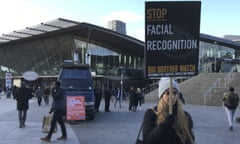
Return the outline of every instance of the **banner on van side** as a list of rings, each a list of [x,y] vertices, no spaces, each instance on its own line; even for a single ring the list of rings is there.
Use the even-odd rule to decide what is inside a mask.
[[[67,120],[84,120],[86,119],[85,104],[85,97],[83,96],[68,96],[66,97],[67,101],[67,103],[66,110],[67,108],[66,114]]]

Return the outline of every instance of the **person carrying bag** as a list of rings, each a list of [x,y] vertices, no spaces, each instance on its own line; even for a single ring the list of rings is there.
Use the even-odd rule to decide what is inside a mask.
[[[56,139],[59,140],[67,140],[67,135],[66,128],[64,122],[63,115],[64,117],[65,107],[64,90],[60,87],[60,83],[61,82],[57,81],[54,83],[54,87],[52,91],[53,102],[52,107],[50,111],[50,114],[52,110],[53,112],[53,117],[52,117],[50,129],[48,133],[45,137],[40,138],[41,140],[46,142],[50,142],[51,140],[52,133],[53,133],[57,123],[59,123],[61,130],[62,134],[63,135]]]

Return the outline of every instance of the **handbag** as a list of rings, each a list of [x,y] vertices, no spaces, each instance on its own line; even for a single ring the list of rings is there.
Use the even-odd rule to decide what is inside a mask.
[[[136,139],[135,144],[144,144],[144,143],[143,139],[140,138],[140,134],[141,134],[144,126],[144,122],[142,122],[141,126],[138,132],[137,138]],[[154,108],[155,110],[154,106],[153,108],[150,108],[154,111],[155,111]]]
[[[136,139],[135,144],[144,144],[142,139],[140,139],[140,135],[142,131],[143,127],[143,123],[142,123],[140,128],[138,132],[137,138]]]
[[[50,129],[51,125],[51,121],[52,117],[51,115],[45,115],[44,117],[43,115],[42,126],[42,132],[44,133],[48,133]],[[53,133],[56,133],[57,131],[57,125],[56,125],[54,130]]]

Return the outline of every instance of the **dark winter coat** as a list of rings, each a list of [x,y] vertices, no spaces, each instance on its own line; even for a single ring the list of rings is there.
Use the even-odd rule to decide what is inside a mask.
[[[42,97],[44,93],[43,89],[42,88],[38,88],[36,91],[36,97],[42,99]]]
[[[182,142],[176,133],[175,129],[170,126],[169,127],[169,122],[166,122],[166,121],[162,123],[158,126],[156,124],[156,120],[157,116],[156,115],[152,109],[149,109],[145,112],[143,126],[144,126],[143,131],[143,136],[144,144],[184,144]],[[189,129],[194,139],[194,136],[191,129],[192,129],[193,125],[192,119],[190,115],[186,111],[185,113],[189,121]],[[185,144],[189,144],[189,142],[186,142]]]
[[[134,99],[136,95],[134,90],[130,90],[129,93],[129,100],[132,105],[134,103]]]
[[[44,95],[46,96],[50,95],[50,91],[49,88],[46,88],[44,91]]]
[[[58,87],[54,89],[53,88],[52,95],[54,102],[54,110],[65,110],[66,103],[65,102],[66,100],[64,96],[64,90],[62,88]]]
[[[105,98],[104,96],[105,100],[110,100],[112,95],[111,91],[109,89],[105,89],[104,92],[104,94]]]
[[[17,110],[28,110],[29,106],[29,99],[33,98],[32,97],[32,95],[29,89],[25,87],[21,87],[17,92],[17,98],[16,96],[17,104]]]

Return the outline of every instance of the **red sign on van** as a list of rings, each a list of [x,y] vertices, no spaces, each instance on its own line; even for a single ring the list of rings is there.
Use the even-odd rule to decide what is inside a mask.
[[[85,104],[85,97],[83,96],[68,96],[66,97],[67,101],[67,110],[66,112],[67,120],[84,120],[86,119]]]

